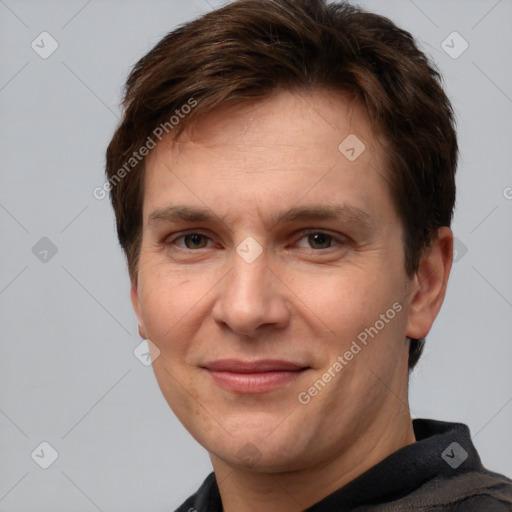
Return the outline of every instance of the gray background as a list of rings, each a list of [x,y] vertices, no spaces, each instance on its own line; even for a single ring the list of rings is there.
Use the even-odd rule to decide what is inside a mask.
[[[114,232],[113,216],[107,199],[95,200],[91,190],[103,183],[104,151],[116,125],[121,88],[130,67],[170,29],[221,3],[208,1],[46,1],[0,0],[0,44],[3,52],[0,70],[0,217],[2,249],[0,253],[0,320],[2,329],[0,367],[0,511],[171,511],[196,489],[210,469],[210,460],[174,417],[161,395],[150,367],[145,367],[132,353],[140,342],[129,300],[129,281]],[[443,73],[458,116],[461,151],[455,229],[458,250],[445,305],[429,337],[426,352],[412,379],[411,406],[413,415],[468,423],[485,465],[492,469],[512,476],[512,370],[512,270],[512,174],[511,125],[512,103],[511,38],[512,4],[511,0],[451,1],[361,1],[362,6],[388,16],[415,35]],[[48,59],[42,59],[30,46],[42,31],[48,31],[60,46]],[[60,455],[47,470],[40,468],[30,455],[43,441],[50,443]],[[454,60],[440,45],[455,30],[470,44],[468,50]],[[56,254],[40,252],[50,248],[41,238],[48,237],[58,250]],[[460,52],[461,40],[451,38],[448,43]]]

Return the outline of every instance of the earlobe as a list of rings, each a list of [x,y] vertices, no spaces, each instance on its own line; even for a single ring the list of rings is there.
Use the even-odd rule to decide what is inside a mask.
[[[145,340],[148,339],[147,334],[146,336],[145,330],[141,325],[139,322],[138,328],[138,332],[140,337]]]
[[[136,281],[132,281],[130,293],[130,296],[133,308],[138,320],[138,330],[139,336],[143,339],[147,339],[145,329],[143,325],[143,322],[141,318],[140,303],[138,294],[138,290]]]
[[[406,336],[417,339],[426,337],[431,328],[434,321],[438,314],[444,299],[452,263],[453,251],[453,233],[449,227],[440,227],[429,248],[425,250],[420,260],[419,267],[414,279],[414,283],[409,303],[409,313]]]

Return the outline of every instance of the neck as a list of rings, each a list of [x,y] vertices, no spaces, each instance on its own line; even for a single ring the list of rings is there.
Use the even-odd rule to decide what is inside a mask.
[[[311,506],[348,483],[399,449],[415,442],[414,433],[408,405],[400,404],[399,409],[394,408],[383,417],[373,423],[341,453],[333,454],[332,458],[310,467],[302,467],[295,471],[275,473],[260,473],[234,467],[210,453],[223,504],[223,512],[254,512],[264,510],[271,512],[299,512]]]

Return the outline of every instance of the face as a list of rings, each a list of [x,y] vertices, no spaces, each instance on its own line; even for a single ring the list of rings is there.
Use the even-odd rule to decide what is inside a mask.
[[[405,274],[401,226],[386,183],[385,156],[369,126],[364,111],[355,103],[323,91],[298,93],[278,92],[267,100],[246,106],[219,109],[185,132],[179,141],[160,143],[147,158],[142,243],[137,281],[131,291],[141,335],[156,345],[160,355],[152,362],[158,383],[168,403],[185,427],[212,455],[231,465],[265,471],[284,471],[321,462],[350,445],[371,424],[387,421],[406,400],[408,343],[407,339],[412,283]]]

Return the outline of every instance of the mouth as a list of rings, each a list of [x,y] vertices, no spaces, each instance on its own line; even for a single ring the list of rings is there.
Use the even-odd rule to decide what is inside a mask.
[[[212,361],[202,367],[210,374],[216,384],[222,388],[229,391],[242,394],[263,393],[276,389],[292,382],[304,374],[311,367],[287,361],[277,360],[243,361],[231,359]]]

